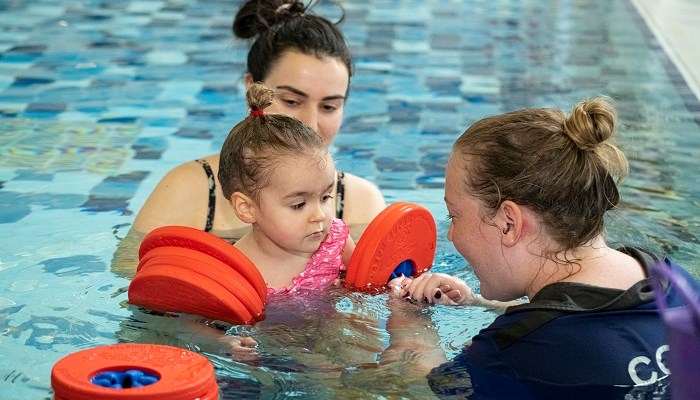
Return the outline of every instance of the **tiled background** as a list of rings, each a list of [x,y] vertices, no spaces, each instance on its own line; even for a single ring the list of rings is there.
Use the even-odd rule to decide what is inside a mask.
[[[48,397],[50,368],[57,359],[77,349],[114,342],[121,324],[131,318],[123,289],[129,282],[110,273],[113,254],[137,211],[161,176],[175,165],[218,150],[229,129],[245,114],[241,83],[247,46],[234,40],[229,28],[238,2],[218,0],[108,1],[0,1],[0,355],[0,399]],[[345,10],[344,29],[355,55],[357,68],[342,130],[332,149],[340,167],[378,183],[388,201],[405,200],[423,203],[437,216],[440,241],[436,268],[474,279],[444,239],[443,168],[452,141],[471,123],[484,116],[523,107],[560,107],[568,111],[575,102],[600,93],[614,97],[624,129],[622,145],[631,159],[631,175],[624,189],[626,207],[612,219],[611,239],[641,245],[674,257],[700,277],[699,217],[700,189],[696,160],[700,154],[700,104],[685,79],[693,68],[677,68],[662,41],[657,40],[631,2],[390,0],[340,1]],[[481,326],[483,315],[466,326],[451,327],[442,332],[448,342],[458,343]],[[322,1],[315,10],[334,19],[339,16],[339,8]]]

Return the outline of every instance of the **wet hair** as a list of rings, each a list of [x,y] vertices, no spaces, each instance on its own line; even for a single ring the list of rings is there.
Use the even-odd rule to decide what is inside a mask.
[[[269,177],[274,168],[278,166],[281,158],[288,156],[306,154],[310,156],[324,154],[327,150],[320,136],[312,129],[297,119],[281,114],[268,114],[263,111],[272,104],[274,92],[258,82],[251,85],[246,94],[246,100],[251,110],[250,115],[233,127],[222,146],[218,176],[224,196],[229,199],[234,192],[241,192],[257,200],[260,190],[269,185]]]
[[[616,114],[607,97],[598,97],[577,104],[569,116],[557,109],[525,109],[485,118],[470,126],[457,140],[453,146],[453,157],[460,157],[465,170],[463,183],[467,192],[479,199],[493,216],[502,202],[508,200],[529,208],[537,213],[547,232],[561,248],[546,250],[554,254],[584,245],[604,231],[604,213],[617,206],[621,200],[617,186],[627,173],[628,168],[627,159],[613,142]]]
[[[330,57],[339,60],[348,68],[349,79],[354,73],[352,57],[344,36],[337,25],[342,23],[343,17],[335,24],[325,18],[309,13],[312,4],[306,5],[298,1],[276,0],[249,0],[243,4],[235,17],[232,28],[234,35],[243,39],[256,38],[249,51],[247,59],[247,67],[253,81],[264,81],[279,60],[286,52],[293,51],[319,58]]]

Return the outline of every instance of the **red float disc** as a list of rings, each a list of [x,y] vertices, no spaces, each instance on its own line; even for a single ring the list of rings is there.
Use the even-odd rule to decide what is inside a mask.
[[[134,278],[129,285],[128,294],[129,303],[159,311],[170,312],[180,312],[198,315],[208,318],[221,320],[234,324],[253,324],[255,320],[253,316],[237,297],[215,280],[191,270],[172,265],[165,265],[148,263]]]
[[[398,202],[389,206],[378,215],[368,226],[362,235],[352,256],[347,269],[346,282],[360,289],[368,289],[385,285],[395,268],[402,262],[406,260],[412,261],[414,269],[413,276],[417,276],[431,268],[435,253],[437,239],[435,221],[429,211],[418,204],[402,202]]]
[[[390,215],[403,202],[399,202],[388,206],[373,219],[367,227],[366,227],[356,245],[346,270],[346,275],[345,279],[346,283],[353,285],[357,278],[358,272],[363,269],[359,263],[361,262],[362,256],[370,242],[375,241],[377,239],[372,240],[369,236],[375,236],[373,232],[381,231],[383,226],[385,226],[383,222],[386,217]]]
[[[96,399],[113,400],[122,399],[133,400],[137,399],[160,400],[190,400],[194,399],[217,400],[219,392],[211,362],[199,354],[183,349],[169,346],[146,344],[119,344],[83,350],[64,357],[54,365],[51,375],[51,385],[54,391],[56,400],[92,400]],[[103,387],[91,382],[92,378],[105,371],[124,371],[132,369],[142,370],[159,377],[158,381],[147,386],[122,389]]]
[[[144,237],[139,248],[139,259],[152,249],[163,246],[170,246],[188,248],[210,255],[235,269],[251,283],[265,304],[267,297],[267,288],[264,280],[257,268],[245,255],[232,245],[224,240],[212,234],[193,228],[182,226],[164,226],[155,229]]]
[[[207,277],[217,282],[230,291],[247,309],[257,321],[264,319],[264,303],[250,282],[248,281],[234,269],[229,267],[219,260],[206,254],[191,249],[169,246],[161,246],[148,251],[140,260],[136,276],[147,265],[152,264],[171,265],[191,270]]]

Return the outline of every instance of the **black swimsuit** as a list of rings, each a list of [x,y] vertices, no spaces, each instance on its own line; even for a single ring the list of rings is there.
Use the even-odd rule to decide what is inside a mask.
[[[215,214],[216,202],[216,186],[214,174],[209,164],[203,159],[197,159],[196,162],[200,164],[203,168],[207,177],[209,185],[209,190],[208,194],[209,196],[207,217],[204,231],[207,232],[211,231]],[[344,173],[341,171],[337,171],[337,189],[336,212],[336,217],[342,219],[344,204],[344,193],[345,189],[344,178]]]

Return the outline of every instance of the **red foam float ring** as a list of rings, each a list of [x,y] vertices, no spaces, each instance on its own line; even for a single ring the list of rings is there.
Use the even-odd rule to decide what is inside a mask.
[[[215,258],[192,249],[169,246],[161,246],[148,251],[140,261],[137,270],[137,275],[145,265],[152,264],[172,265],[191,270],[200,274],[204,275],[217,282],[230,291],[249,311],[256,321],[264,320],[264,304],[252,284],[248,281],[234,269]]]
[[[148,263],[136,275],[130,283],[128,291],[128,299],[131,304],[142,306],[158,311],[187,313],[228,322],[232,324],[252,324],[256,321],[253,316],[237,297],[215,280],[191,270],[172,265],[165,265]]]
[[[194,399],[211,400],[218,399],[219,391],[215,378],[213,366],[209,360],[199,354],[183,349],[170,346],[146,344],[117,344],[78,351],[59,360],[52,369],[51,380],[55,400],[92,400],[96,399],[113,400],[121,399],[132,400],[146,399],[151,400],[190,400]],[[146,371],[159,377],[158,381],[147,386],[124,389],[118,389],[103,387],[91,382],[92,378],[98,374],[107,371],[125,371],[130,369],[137,369]]]
[[[398,202],[389,206],[378,215],[368,226],[358,242],[347,268],[346,283],[360,289],[371,289],[385,285],[392,273],[401,262],[409,259],[413,264],[413,276],[417,276],[430,269],[434,258],[437,240],[436,225],[431,213],[425,208],[417,204],[404,202]]]
[[[224,240],[212,234],[194,228],[182,226],[164,226],[155,229],[145,236],[140,245],[138,254],[140,259],[152,249],[163,246],[179,247],[192,249],[210,255],[235,269],[251,283],[264,303],[267,299],[267,288],[264,279],[254,264],[239,250]]]
[[[346,270],[345,282],[353,285],[357,278],[358,273],[365,268],[360,264],[363,260],[363,255],[367,247],[370,246],[370,242],[376,243],[376,236],[373,232],[385,231],[384,227],[386,227],[383,222],[386,217],[393,213],[398,206],[404,203],[395,203],[387,207],[375,217],[365,229],[357,243]]]

